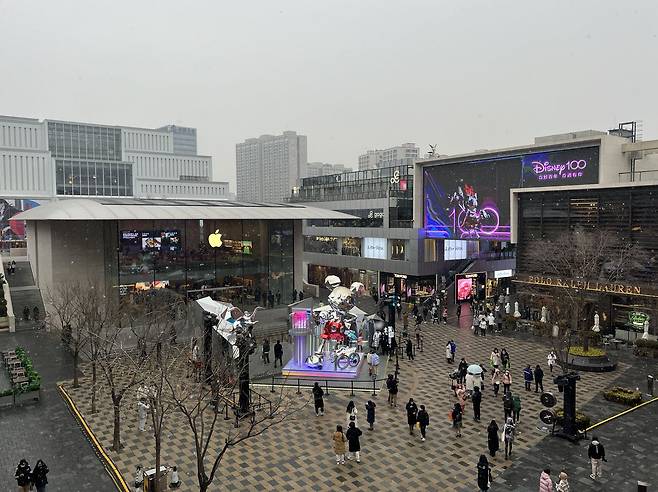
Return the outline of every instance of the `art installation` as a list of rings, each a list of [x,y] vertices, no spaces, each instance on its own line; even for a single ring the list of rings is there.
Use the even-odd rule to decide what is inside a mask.
[[[520,318],[521,316],[521,314],[519,310],[519,304],[517,300],[514,305],[514,317],[516,318]]]
[[[544,306],[542,306],[541,311],[541,315],[540,322],[543,323],[547,323],[547,308]]]
[[[596,332],[600,332],[600,325],[599,316],[598,312],[595,312],[594,319],[594,326],[592,327],[592,331]]]

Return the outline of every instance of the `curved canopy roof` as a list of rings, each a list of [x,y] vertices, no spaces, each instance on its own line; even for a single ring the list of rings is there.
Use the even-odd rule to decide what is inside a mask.
[[[347,214],[326,209],[289,204],[244,203],[230,201],[155,199],[111,198],[85,198],[83,199],[59,199],[18,214],[11,219],[16,220],[131,220],[135,219],[158,220],[199,219],[262,219],[266,220],[287,219],[342,219],[356,218]]]

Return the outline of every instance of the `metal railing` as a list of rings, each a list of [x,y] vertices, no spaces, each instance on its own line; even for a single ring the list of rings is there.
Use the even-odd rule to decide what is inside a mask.
[[[649,170],[629,172],[622,172],[618,173],[619,178],[619,182],[627,183],[631,182],[640,181],[649,181],[658,180],[658,168],[653,170]]]
[[[302,393],[302,388],[310,390],[317,381],[323,387],[325,395],[330,395],[330,390],[341,391],[350,391],[350,396],[354,396],[356,392],[371,392],[372,396],[376,396],[377,392],[386,380],[385,378],[368,380],[325,379],[298,377],[299,378],[271,375],[271,381],[269,384],[271,393],[276,392],[276,387],[284,387],[295,388],[298,395]]]

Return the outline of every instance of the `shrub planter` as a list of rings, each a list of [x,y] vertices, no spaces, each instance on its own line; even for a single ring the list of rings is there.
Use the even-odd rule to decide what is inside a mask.
[[[584,432],[586,428],[590,426],[591,421],[590,417],[583,413],[576,410],[576,429]],[[563,417],[564,413],[563,409],[557,409],[555,413],[556,413],[556,424],[561,426],[563,422]]]
[[[639,356],[647,357],[658,358],[658,341],[654,340],[649,340],[637,339],[633,351],[634,355]]]
[[[636,406],[642,402],[642,393],[639,391],[631,390],[626,388],[618,387],[614,387],[610,389],[603,392],[603,395],[606,400],[630,406]]]
[[[568,356],[568,368],[581,371],[592,372],[609,372],[616,369],[616,362],[611,361],[607,354],[604,350],[592,346],[586,353],[582,347],[574,346],[570,348]]]

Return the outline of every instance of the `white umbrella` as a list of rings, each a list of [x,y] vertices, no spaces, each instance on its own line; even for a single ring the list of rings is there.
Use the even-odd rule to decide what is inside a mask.
[[[469,374],[476,375],[480,374],[484,371],[483,370],[479,365],[475,364],[470,364],[472,365],[468,366],[467,371]]]

